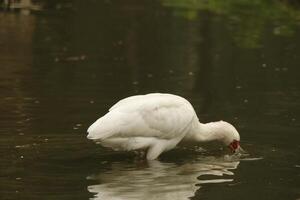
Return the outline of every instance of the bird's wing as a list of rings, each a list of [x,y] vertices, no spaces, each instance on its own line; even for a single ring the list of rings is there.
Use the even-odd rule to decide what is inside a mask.
[[[124,99],[122,99],[112,106],[109,110],[110,111],[111,111],[119,107],[125,106],[125,105],[134,101],[138,101],[145,95],[134,95],[136,96],[131,96]]]
[[[195,112],[191,105],[187,102],[181,100],[175,99],[169,99],[163,98],[159,100],[155,98],[147,98],[146,102],[145,100],[136,101],[136,97],[132,97],[134,101],[128,99],[122,102],[119,102],[115,108],[113,107],[109,113],[112,115],[117,116],[118,120],[116,120],[115,125],[115,130],[113,136],[116,137],[155,137],[163,139],[170,139],[178,137],[183,136],[183,135],[195,116]]]

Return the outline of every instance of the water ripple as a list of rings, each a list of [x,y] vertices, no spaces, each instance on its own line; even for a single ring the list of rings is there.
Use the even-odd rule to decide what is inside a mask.
[[[206,184],[217,184],[235,181],[234,180],[234,171],[238,166],[240,162],[237,160],[228,160],[228,158],[223,157],[217,158],[212,156],[210,157],[201,157],[191,162],[179,165],[174,163],[165,163],[158,161],[152,161],[146,164],[148,165],[142,167],[137,164],[131,164],[132,166],[127,166],[130,164],[112,163],[111,170],[94,175],[89,176],[88,179],[99,182],[100,183],[88,186],[88,191],[94,194],[93,200],[108,199],[116,200],[120,199],[124,200],[145,199],[165,200],[170,199],[187,199],[194,196],[196,191]]]

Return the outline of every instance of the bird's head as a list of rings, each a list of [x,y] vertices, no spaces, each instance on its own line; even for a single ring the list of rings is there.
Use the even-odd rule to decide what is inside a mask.
[[[238,153],[242,153],[245,151],[241,148],[240,143],[240,136],[238,132],[234,126],[229,123],[224,121],[220,121],[219,124],[219,131],[220,131],[222,136],[221,139],[224,144],[229,147],[229,148],[233,153],[237,152]]]

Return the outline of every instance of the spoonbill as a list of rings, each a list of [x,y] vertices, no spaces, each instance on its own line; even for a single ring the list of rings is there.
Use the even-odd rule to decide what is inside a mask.
[[[109,112],[94,122],[87,130],[87,138],[94,141],[102,146],[111,148],[115,150],[123,150],[127,151],[140,150],[147,150],[146,158],[149,160],[154,160],[163,152],[173,149],[180,142],[205,142],[217,140],[230,148],[232,152],[237,152],[242,151],[240,144],[240,135],[234,126],[227,122],[221,121],[206,123],[201,123],[198,118],[194,109],[190,102],[184,98],[173,94],[153,93],[143,95],[130,96],[119,101],[109,109]]]

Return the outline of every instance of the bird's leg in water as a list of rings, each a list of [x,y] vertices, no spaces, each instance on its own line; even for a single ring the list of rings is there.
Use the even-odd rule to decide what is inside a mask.
[[[146,151],[144,150],[136,150],[135,152],[134,150],[135,156],[136,154],[137,159],[145,159],[146,157]]]

